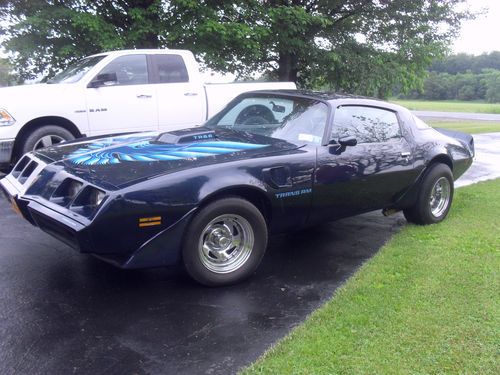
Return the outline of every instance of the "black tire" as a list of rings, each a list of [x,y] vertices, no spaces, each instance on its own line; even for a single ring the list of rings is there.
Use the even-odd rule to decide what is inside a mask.
[[[184,266],[191,277],[200,283],[209,286],[220,286],[234,284],[247,278],[255,272],[266,250],[267,244],[267,227],[265,219],[259,210],[251,203],[243,199],[230,197],[218,200],[211,203],[199,211],[190,224],[184,236],[182,252]],[[242,245],[236,246],[238,236]]]
[[[37,128],[33,131],[27,134],[23,140],[21,145],[19,157],[23,155],[28,152],[45,147],[66,141],[75,139],[75,136],[71,132],[64,128],[56,125],[45,125]]]
[[[446,218],[450,209],[453,200],[454,190],[453,176],[449,167],[444,164],[433,164],[424,177],[422,182],[420,188],[415,205],[403,210],[404,215],[408,222],[414,223],[420,225],[426,225],[440,222]],[[434,200],[430,197],[433,196]]]

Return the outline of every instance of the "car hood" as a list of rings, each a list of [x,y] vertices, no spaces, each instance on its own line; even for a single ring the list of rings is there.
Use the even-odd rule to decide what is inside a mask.
[[[228,130],[213,130],[202,127],[198,127],[165,133],[149,132],[117,135],[100,138],[94,137],[70,142],[38,151],[34,154],[48,163],[90,182],[103,186],[113,186],[119,188],[156,176],[208,165],[254,158],[271,154],[286,153],[301,146],[278,139],[244,132]]]

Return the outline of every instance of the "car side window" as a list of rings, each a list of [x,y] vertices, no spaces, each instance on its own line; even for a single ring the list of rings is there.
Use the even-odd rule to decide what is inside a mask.
[[[169,54],[161,54],[155,55],[153,57],[157,83],[174,83],[189,82],[189,77],[187,69],[184,60],[181,55]]]
[[[132,85],[149,84],[146,55],[135,55],[127,55],[118,57],[112,61],[100,71],[97,77],[107,74],[116,74],[117,81],[114,85]]]
[[[358,143],[366,143],[387,142],[401,139],[401,131],[397,116],[394,112],[379,108],[363,106],[339,106],[334,113],[334,120],[331,138],[335,140],[347,136],[353,136],[357,138]]]

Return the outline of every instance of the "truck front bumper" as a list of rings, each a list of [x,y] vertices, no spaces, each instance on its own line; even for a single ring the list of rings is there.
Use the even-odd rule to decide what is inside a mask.
[[[0,140],[0,167],[2,166],[6,166],[10,165],[11,161],[12,154],[14,146],[14,139],[11,140],[7,139],[8,140],[2,139],[4,140]]]

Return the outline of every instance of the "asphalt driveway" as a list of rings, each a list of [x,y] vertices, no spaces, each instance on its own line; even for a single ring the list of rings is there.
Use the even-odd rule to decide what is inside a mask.
[[[79,254],[23,221],[2,201],[0,205],[0,340],[0,374],[61,374],[79,373],[104,374],[229,374],[254,360],[269,346],[285,334],[325,301],[362,263],[375,254],[382,244],[406,222],[400,215],[388,219],[376,212],[310,230],[273,238],[264,261],[257,274],[250,281],[236,286],[212,289],[197,285],[177,269],[160,269],[128,271],[117,269],[91,257]]]
[[[387,239],[406,223],[401,214],[386,218],[377,212],[359,216],[305,231],[274,237],[258,273],[248,282],[232,287],[212,289],[196,285],[178,268],[126,271],[114,268],[89,256],[81,255],[25,222],[12,211],[5,200],[0,199],[0,374],[67,374],[71,373],[118,374],[230,374],[253,361],[266,349],[333,295],[335,290],[367,260],[374,255]],[[463,179],[466,183],[500,176],[500,134],[476,136],[477,157],[473,167]]]

